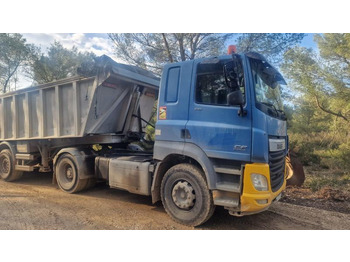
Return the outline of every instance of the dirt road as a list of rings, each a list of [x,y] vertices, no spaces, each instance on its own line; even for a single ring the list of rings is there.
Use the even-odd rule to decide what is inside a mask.
[[[118,190],[111,189],[101,183],[87,192],[70,195],[59,190],[51,182],[51,175],[45,174],[25,174],[20,181],[13,183],[0,182],[0,229],[194,229],[190,227],[183,226],[173,222],[165,212],[161,204],[152,205],[150,197],[145,197]],[[227,211],[219,207],[212,218],[205,224],[195,229],[350,229],[350,215],[308,207],[279,202],[274,204],[269,210],[260,214],[238,218],[230,216]]]

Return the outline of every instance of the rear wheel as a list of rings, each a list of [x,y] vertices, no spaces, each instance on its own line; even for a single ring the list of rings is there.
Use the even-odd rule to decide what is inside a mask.
[[[56,165],[55,170],[57,182],[61,190],[62,190],[69,193],[76,193],[85,189],[86,189],[89,183],[89,179],[80,179],[79,176],[79,172],[76,166],[77,166],[73,157],[69,154],[63,154],[59,159]]]
[[[163,179],[161,186],[161,196],[164,207],[170,217],[177,222],[189,226],[197,226],[204,223],[213,215],[215,207],[213,203],[213,199],[202,172],[199,168],[189,164],[179,164],[168,170]]]
[[[23,172],[21,171],[16,171],[15,169],[15,165],[14,158],[12,154],[9,149],[5,149],[0,152],[0,177],[4,180],[8,182],[14,181],[19,179],[22,176]]]

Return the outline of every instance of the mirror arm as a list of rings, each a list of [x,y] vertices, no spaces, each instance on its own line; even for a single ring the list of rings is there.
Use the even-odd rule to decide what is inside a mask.
[[[247,115],[247,111],[243,108],[243,105],[240,105],[240,109],[238,111],[238,115],[242,117],[246,116]]]

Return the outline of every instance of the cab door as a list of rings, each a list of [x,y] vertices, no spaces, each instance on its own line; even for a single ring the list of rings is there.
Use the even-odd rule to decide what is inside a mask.
[[[223,70],[224,60],[217,59],[217,61],[196,61],[193,67],[191,91],[189,103],[189,117],[186,126],[186,134],[185,139],[186,143],[192,143],[198,146],[211,158],[228,159],[242,161],[250,161],[251,151],[251,113],[250,96],[244,80],[241,89],[244,93],[245,100],[244,111],[247,113],[243,116],[239,116],[240,106],[229,106],[227,102],[227,95],[230,91],[225,81]],[[242,63],[243,69],[246,65]],[[226,57],[226,60],[230,57]]]
[[[185,140],[183,134],[188,118],[188,109],[190,93],[190,89],[192,76],[192,67],[193,61],[185,61],[187,62],[169,64],[164,67],[161,83],[159,99],[158,103],[159,103],[157,115],[158,115],[155,132],[156,138],[156,143],[162,141],[182,143],[182,147]]]

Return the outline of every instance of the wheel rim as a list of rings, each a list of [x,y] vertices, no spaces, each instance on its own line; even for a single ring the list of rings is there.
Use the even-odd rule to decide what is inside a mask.
[[[71,182],[73,179],[73,170],[71,166],[70,165],[66,165],[68,166],[65,168],[65,176],[67,181]]]
[[[10,160],[6,155],[2,155],[1,157],[0,155],[0,169],[1,175],[5,175],[5,176],[9,174],[11,171],[11,164]]]
[[[175,182],[172,191],[172,199],[175,205],[179,208],[185,210],[189,210],[193,208],[194,207],[196,198],[195,191],[190,183],[186,181],[182,180],[183,181],[179,181]]]
[[[63,189],[68,191],[72,189],[74,187],[76,180],[77,176],[76,175],[76,170],[74,164],[68,159],[62,159],[59,166],[58,165],[57,179],[60,185]]]

